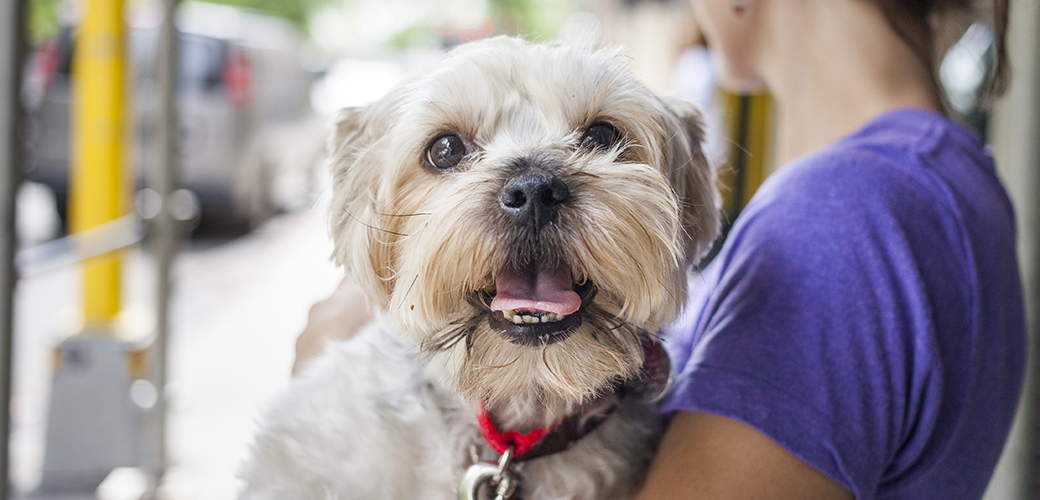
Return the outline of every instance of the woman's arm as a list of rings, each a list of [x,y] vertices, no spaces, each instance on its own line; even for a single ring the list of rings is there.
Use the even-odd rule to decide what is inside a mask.
[[[801,461],[752,427],[724,417],[703,413],[682,411],[677,413],[669,425],[642,489],[636,496],[638,500],[702,499],[751,500],[788,499],[807,500],[853,500],[854,496],[834,481]]]

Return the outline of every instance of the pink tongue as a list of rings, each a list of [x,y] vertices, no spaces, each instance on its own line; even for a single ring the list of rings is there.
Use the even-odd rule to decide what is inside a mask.
[[[491,304],[492,311],[517,310],[539,311],[564,315],[571,315],[581,307],[581,298],[574,290],[569,266],[563,264],[552,267],[539,263],[537,269],[508,267],[496,280],[496,295]]]

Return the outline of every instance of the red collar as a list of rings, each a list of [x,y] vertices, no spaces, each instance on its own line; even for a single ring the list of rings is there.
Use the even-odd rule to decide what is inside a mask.
[[[515,430],[510,430],[503,433],[496,428],[482,403],[477,415],[477,419],[482,431],[482,435],[486,442],[497,452],[501,454],[511,447],[514,448],[514,457],[521,457],[537,445],[556,427],[557,423],[555,422],[546,427],[537,428],[528,433],[523,434]]]
[[[594,430],[616,409],[616,402],[605,408],[601,407],[590,414],[582,412],[566,416],[545,427],[539,428],[525,434],[512,430],[503,433],[494,426],[483,402],[476,416],[485,441],[498,453],[502,454],[512,446],[516,461],[525,461],[562,451]],[[671,368],[667,353],[655,337],[647,335],[643,340],[644,364],[639,375],[617,386],[614,393],[618,398],[629,396],[651,405],[664,396],[671,384]]]

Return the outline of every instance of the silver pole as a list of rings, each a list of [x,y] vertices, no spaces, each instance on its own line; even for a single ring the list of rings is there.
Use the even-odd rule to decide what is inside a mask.
[[[9,457],[11,374],[13,323],[13,297],[16,280],[14,258],[16,249],[15,218],[15,196],[19,182],[21,141],[18,127],[21,114],[20,97],[21,67],[25,51],[24,24],[25,0],[0,0],[0,485],[0,500],[9,499]]]
[[[153,242],[157,265],[157,329],[154,347],[153,372],[159,396],[156,409],[157,433],[154,469],[157,485],[161,483],[166,467],[166,428],[167,398],[166,389],[168,374],[169,305],[171,293],[171,268],[179,243],[180,227],[171,210],[171,195],[179,185],[179,171],[177,163],[178,120],[176,106],[177,82],[177,35],[174,22],[175,8],[179,0],[164,0],[164,14],[159,37],[157,67],[157,97],[158,157],[152,186],[162,201],[162,208],[153,222],[154,234]]]

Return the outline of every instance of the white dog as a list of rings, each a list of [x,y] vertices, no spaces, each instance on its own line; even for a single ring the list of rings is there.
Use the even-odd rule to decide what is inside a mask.
[[[329,345],[324,355],[310,363],[265,418],[244,476],[248,484],[242,497],[251,500],[470,498],[578,499],[627,498],[637,486],[656,446],[662,423],[649,399],[659,394],[668,374],[654,332],[677,316],[684,301],[688,268],[716,235],[718,222],[713,174],[699,148],[703,133],[693,105],[657,97],[634,78],[620,52],[557,44],[535,45],[507,37],[462,46],[369,107],[342,111],[331,143],[334,184],[331,223],[338,260],[382,315],[351,341]]]

